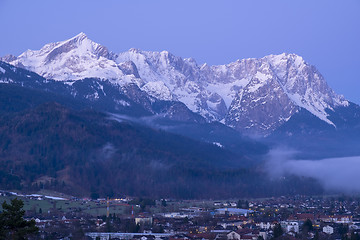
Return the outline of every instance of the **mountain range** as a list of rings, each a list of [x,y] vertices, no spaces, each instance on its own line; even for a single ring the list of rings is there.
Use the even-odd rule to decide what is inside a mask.
[[[265,135],[269,134],[286,122],[301,109],[305,109],[318,118],[330,125],[337,127],[329,118],[328,110],[333,111],[338,107],[344,107],[349,106],[349,102],[342,96],[336,94],[327,84],[322,76],[315,67],[305,62],[302,57],[292,54],[271,55],[258,59],[243,59],[224,65],[210,66],[206,64],[198,65],[194,59],[177,57],[166,51],[158,52],[143,51],[136,49],[117,54],[110,51],[105,47],[89,39],[83,32],[68,40],[60,42],[47,44],[39,50],[27,50],[19,56],[8,56],[1,59],[15,66],[36,72],[44,78],[62,82],[69,85],[86,78],[95,78],[100,80],[98,86],[94,86],[93,91],[88,93],[88,98],[99,99],[101,95],[105,95],[102,84],[105,80],[117,87],[125,88],[131,85],[136,86],[141,94],[151,101],[176,101],[185,104],[187,108],[203,117],[207,122],[218,121],[241,132]]]
[[[360,142],[360,107],[334,92],[317,69],[295,54],[270,55],[257,59],[244,59],[223,65],[198,64],[193,58],[180,58],[166,51],[154,52],[133,49],[120,53],[111,52],[106,47],[92,41],[83,32],[70,39],[46,45],[39,50],[28,50],[18,56],[8,55],[0,58],[1,105],[3,142],[2,159],[6,162],[1,169],[3,176],[0,182],[2,186],[20,186],[23,181],[30,187],[44,179],[57,179],[71,184],[72,188],[81,192],[99,191],[106,183],[97,184],[86,174],[78,177],[96,187],[83,189],[81,183],[74,179],[69,180],[81,166],[89,172],[96,165],[98,169],[103,169],[101,176],[110,171],[112,177],[121,168],[116,159],[123,161],[131,156],[135,159],[133,164],[144,166],[154,164],[164,170],[176,165],[177,171],[173,172],[175,179],[181,182],[181,174],[187,176],[174,192],[160,182],[170,176],[154,170],[152,177],[156,186],[161,185],[164,190],[152,191],[157,196],[163,195],[195,197],[208,197],[215,193],[228,197],[228,193],[240,189],[249,194],[254,194],[250,179],[257,183],[263,181],[261,166],[269,149],[284,145],[298,150],[297,158],[309,158],[313,159],[325,157],[355,155],[360,153],[357,147]],[[82,148],[76,150],[70,142],[77,139],[76,146],[87,146],[86,140],[77,138],[66,129],[57,126],[73,126],[79,134],[91,136],[89,151],[97,155],[110,145],[110,162],[103,165],[88,163],[86,159],[95,159]],[[108,122],[100,138],[98,130],[90,133],[76,126],[78,120],[90,128],[101,129],[101,122]],[[128,166],[137,186],[149,178],[141,178],[145,173]],[[60,146],[48,145],[47,131],[65,141]],[[65,115],[60,120],[56,117],[45,120],[50,122],[43,126],[38,122],[27,123],[31,118],[40,119],[45,115],[54,116]],[[129,185],[124,189],[126,193],[151,195],[148,187],[135,192]],[[152,147],[147,160],[145,151],[129,153],[126,149],[146,149],[144,141]],[[259,195],[271,192],[285,193],[258,185]],[[134,137],[135,141],[129,141],[127,147],[121,147],[125,133]],[[63,163],[61,151],[65,151],[76,161]],[[200,191],[201,187],[211,183],[216,185],[214,191]],[[174,140],[165,151],[162,138]],[[190,148],[187,142],[194,146],[202,146],[189,152],[176,150]],[[45,165],[46,169],[37,168],[34,174],[30,174],[33,165]],[[9,169],[19,169],[19,175],[13,176],[8,174]],[[199,184],[198,188],[188,188],[196,177]],[[120,124],[125,124],[126,133],[117,131]],[[114,178],[119,182],[126,185],[126,178]],[[21,127],[14,125],[14,120],[26,124]],[[190,167],[192,158],[199,163]],[[121,185],[109,184],[116,190]],[[20,153],[16,150],[20,145],[24,149]],[[59,142],[59,138],[51,138],[54,142]],[[241,181],[244,171],[247,177]],[[47,150],[38,147],[44,144]],[[214,153],[214,157],[209,156],[209,152]],[[231,185],[235,180],[240,183]],[[158,158],[160,163],[153,163]]]

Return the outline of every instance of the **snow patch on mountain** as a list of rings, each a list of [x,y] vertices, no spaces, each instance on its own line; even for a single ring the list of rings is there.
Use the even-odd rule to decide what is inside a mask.
[[[143,90],[151,96],[160,100],[166,100],[170,101],[173,100],[173,97],[170,90],[169,89],[162,81],[158,81],[154,82],[149,82],[144,85],[141,89]]]
[[[221,96],[224,101],[226,105],[226,107],[229,107],[235,96],[241,88],[243,88],[250,81],[247,79],[243,78],[241,79],[237,79],[233,82],[229,83],[223,83],[215,82],[207,84],[205,88],[210,92],[214,92]]]

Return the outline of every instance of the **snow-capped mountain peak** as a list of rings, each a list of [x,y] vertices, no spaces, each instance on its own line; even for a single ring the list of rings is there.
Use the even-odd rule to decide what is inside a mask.
[[[83,32],[70,39],[59,42],[47,44],[39,50],[28,50],[19,56],[18,56],[16,60],[9,62],[16,66],[24,67],[37,73],[47,78],[58,80],[73,80],[82,79],[88,77],[92,77],[108,79],[117,79],[123,77],[124,75],[115,62],[109,58],[111,54],[106,47],[92,41]]]
[[[210,121],[220,121],[239,130],[252,131],[267,133],[272,131],[291,118],[300,108],[304,108],[315,116],[329,124],[334,125],[328,118],[328,111],[340,106],[346,106],[350,104],[341,96],[336,94],[327,84],[325,80],[315,67],[307,63],[300,55],[284,53],[277,55],[270,55],[260,58],[241,59],[228,64],[211,66],[207,64],[198,65],[194,59],[178,57],[167,51],[156,52],[144,51],[134,48],[118,54],[112,53],[105,47],[89,39],[83,32],[74,37],[64,41],[48,44],[39,50],[29,50],[17,57],[9,56],[1,59],[15,65],[29,69],[47,78],[58,80],[75,80],[92,77],[103,79],[108,79],[117,84],[135,83],[139,89],[154,98],[161,100],[176,100],[182,102],[192,111],[198,113]]]
[[[326,112],[327,109],[331,110],[335,107],[340,106],[347,106],[349,103],[345,100],[343,96],[337,95],[327,84],[325,80],[315,67],[306,63],[302,57],[295,54],[284,54],[278,55],[271,55],[266,57],[278,78],[278,80],[284,90],[288,96],[296,105],[306,109],[313,114],[328,123],[334,125],[327,117],[328,115]]]

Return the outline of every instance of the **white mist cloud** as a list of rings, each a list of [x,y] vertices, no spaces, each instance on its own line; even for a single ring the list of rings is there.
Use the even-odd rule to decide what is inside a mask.
[[[337,158],[331,158],[319,160],[293,160],[292,156],[293,156],[295,152],[287,150],[273,150],[269,155],[269,160],[267,164],[267,168],[271,176],[282,176],[288,174],[292,174],[297,176],[312,177],[320,182],[326,190],[335,191],[351,194],[356,193],[360,193],[360,156]]]

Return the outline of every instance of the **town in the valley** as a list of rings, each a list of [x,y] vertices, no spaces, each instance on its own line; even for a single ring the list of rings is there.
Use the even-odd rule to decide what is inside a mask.
[[[152,239],[195,239],[258,240],[281,239],[344,239],[355,240],[360,239],[360,196],[303,196],[279,197],[259,199],[249,199],[214,201],[158,199],[136,198],[125,197],[120,199],[112,198],[82,199],[66,196],[54,196],[43,194],[25,194],[2,191],[0,198],[2,202],[16,197],[24,202],[25,219],[35,219],[39,232],[36,239],[139,239],[143,240]]]

